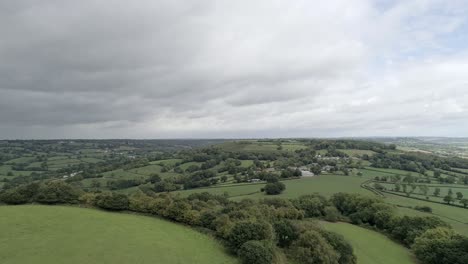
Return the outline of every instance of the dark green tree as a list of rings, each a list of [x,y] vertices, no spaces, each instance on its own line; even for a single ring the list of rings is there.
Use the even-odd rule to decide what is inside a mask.
[[[236,251],[246,242],[252,240],[272,240],[273,235],[273,231],[272,227],[269,223],[261,221],[244,221],[242,222],[237,222],[233,227],[228,236],[227,240],[230,248]]]
[[[271,264],[273,259],[274,254],[273,247],[266,241],[260,241],[252,240],[244,243],[237,252],[237,253],[243,264]]]

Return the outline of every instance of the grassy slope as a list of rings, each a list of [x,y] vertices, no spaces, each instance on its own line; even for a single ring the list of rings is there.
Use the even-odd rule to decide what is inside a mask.
[[[6,264],[23,263],[45,263],[49,264],[58,263],[141,263],[238,263],[235,259],[224,252],[222,247],[214,240],[185,226],[154,218],[136,215],[112,213],[90,209],[56,206],[26,205],[28,206],[0,206],[0,229],[2,233],[0,240],[0,263]]]
[[[338,233],[344,236],[347,241],[351,243],[354,249],[354,254],[357,256],[358,264],[405,264],[416,263],[413,259],[413,257],[408,249],[401,245],[400,245],[381,234],[361,227],[345,223],[336,223],[322,222],[325,229]]]

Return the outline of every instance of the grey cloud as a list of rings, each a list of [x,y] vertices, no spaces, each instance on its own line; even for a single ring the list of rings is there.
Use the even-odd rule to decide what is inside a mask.
[[[361,134],[360,128],[368,127],[367,133],[391,133],[391,123],[409,128],[394,133],[418,133],[416,127],[436,116],[440,121],[431,121],[438,127],[445,125],[443,118],[462,120],[467,111],[466,79],[465,74],[467,58],[461,50],[448,57],[429,56],[413,62],[404,61],[394,47],[417,48],[419,39],[410,36],[423,35],[434,45],[438,46],[438,35],[453,32],[464,24],[463,12],[448,12],[463,5],[428,2],[424,4],[398,2],[384,10],[377,8],[374,2],[366,0],[353,1],[335,0],[325,2],[298,1],[293,4],[289,1],[135,1],[25,1],[19,0],[0,2],[0,129],[2,137],[181,137],[303,136]],[[396,60],[396,65],[387,67],[380,61],[374,69],[375,61],[383,58],[376,51]],[[414,19],[414,15],[422,19],[408,30],[403,23]],[[448,11],[440,15],[432,15],[434,5]],[[439,25],[431,31],[426,26],[434,21]],[[445,100],[455,93],[457,98],[452,102]]]

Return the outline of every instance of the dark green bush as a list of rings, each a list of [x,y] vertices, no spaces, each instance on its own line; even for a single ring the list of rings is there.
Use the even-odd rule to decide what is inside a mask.
[[[232,250],[236,251],[246,242],[252,240],[272,240],[273,236],[273,232],[272,227],[269,223],[261,221],[257,222],[251,221],[247,221],[243,222],[237,222],[232,229],[229,234],[227,239],[230,246]]]
[[[101,208],[109,210],[117,210],[115,211],[123,210],[127,210],[129,207],[129,200],[127,196],[123,194],[113,193],[103,193],[98,195],[97,194],[95,201],[95,205]]]
[[[280,194],[284,191],[286,187],[285,186],[282,182],[275,182],[273,183],[267,183],[264,188],[265,193],[268,195],[276,195]]]
[[[251,240],[253,241],[248,241],[243,244],[240,248],[237,253],[241,260],[243,264],[271,264],[273,259],[274,253],[273,249],[271,245],[269,245],[267,241],[259,241]]]

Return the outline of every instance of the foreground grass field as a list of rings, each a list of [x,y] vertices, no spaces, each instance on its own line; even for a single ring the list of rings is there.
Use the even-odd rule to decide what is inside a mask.
[[[176,263],[180,264],[189,263],[238,263],[236,259],[226,254],[222,246],[218,242],[207,236],[185,226],[154,218],[136,215],[114,213],[73,207],[26,205],[24,206],[0,206],[0,263],[4,264],[29,263],[66,263],[70,264],[79,263]]]
[[[379,233],[357,226],[345,223],[337,223],[321,222],[325,229],[338,233],[344,236],[346,240],[350,242],[354,248],[354,252],[357,257],[357,264],[411,264],[416,262],[408,249],[394,242],[385,236]]]

